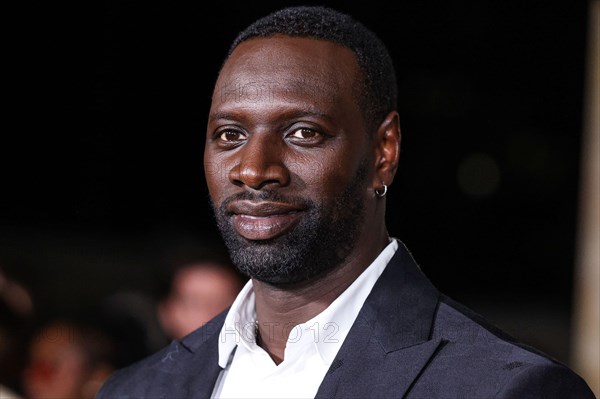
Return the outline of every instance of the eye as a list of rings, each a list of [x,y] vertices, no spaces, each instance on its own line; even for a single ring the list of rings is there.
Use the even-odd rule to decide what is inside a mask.
[[[290,133],[289,136],[290,137],[297,139],[308,140],[313,140],[321,137],[322,135],[318,132],[312,129],[306,128],[299,128]]]
[[[218,139],[224,142],[235,142],[240,141],[245,139],[245,135],[242,133],[238,131],[234,130],[226,130],[219,133],[218,134]]]

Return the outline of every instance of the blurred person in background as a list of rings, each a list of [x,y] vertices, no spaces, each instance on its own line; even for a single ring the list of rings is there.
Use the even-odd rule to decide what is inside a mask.
[[[117,348],[112,338],[98,326],[83,320],[58,318],[44,323],[36,332],[30,344],[28,364],[23,375],[23,386],[24,394],[27,399],[47,398],[66,399],[90,399],[94,398],[101,385],[112,371],[119,365],[116,361]]]
[[[185,259],[173,260],[167,269],[166,274],[161,280],[162,286],[159,290],[157,310],[157,317],[164,332],[168,339],[180,339],[203,325],[232,304],[244,283],[244,279],[232,266],[225,252],[214,250],[204,250],[193,256],[188,255]]]
[[[128,365],[154,352],[165,345],[165,337],[161,327],[156,317],[156,301],[149,293],[133,290],[120,290],[109,295],[87,312],[87,317],[95,320],[110,336],[118,347],[116,362],[120,367]]]
[[[25,365],[23,356],[33,321],[34,307],[30,293],[21,283],[8,276],[0,267],[0,399],[20,398],[21,389],[20,376]]]
[[[45,398],[68,399],[90,399],[95,397],[98,390],[110,373],[119,368],[127,366],[157,350],[164,345],[164,338],[155,316],[155,304],[150,295],[138,291],[121,290],[108,295],[97,302],[86,304],[74,303],[72,308],[62,309],[56,314],[48,315],[35,320],[35,326],[19,356],[26,363],[19,376],[21,383],[21,396],[27,399]]]

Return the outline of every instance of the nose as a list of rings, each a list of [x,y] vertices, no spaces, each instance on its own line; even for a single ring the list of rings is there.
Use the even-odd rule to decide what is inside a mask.
[[[259,190],[270,186],[277,187],[283,187],[289,185],[290,179],[290,174],[283,160],[284,156],[284,143],[279,143],[275,138],[271,137],[267,134],[256,134],[251,137],[237,153],[239,156],[239,161],[229,172],[229,181],[240,187],[244,186],[255,190]]]

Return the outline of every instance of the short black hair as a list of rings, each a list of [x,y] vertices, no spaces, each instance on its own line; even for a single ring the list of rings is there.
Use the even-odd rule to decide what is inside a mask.
[[[228,52],[228,57],[240,43],[253,38],[262,38],[277,35],[312,38],[329,41],[351,49],[356,55],[357,63],[362,74],[362,79],[358,88],[358,104],[363,111],[367,127],[376,129],[389,112],[396,110],[397,102],[397,84],[394,66],[387,48],[377,35],[351,16],[328,7],[318,6],[298,6],[284,8],[259,19],[246,28],[235,38]]]

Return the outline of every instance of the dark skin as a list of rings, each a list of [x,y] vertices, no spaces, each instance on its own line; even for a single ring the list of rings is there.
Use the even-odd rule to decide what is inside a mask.
[[[354,180],[361,161],[368,160],[369,169],[362,197],[355,200],[363,202],[366,214],[355,244],[343,263],[329,273],[301,284],[278,286],[254,280],[257,318],[259,322],[259,345],[266,350],[278,365],[283,360],[287,337],[291,327],[309,320],[327,308],[368,266],[389,242],[385,221],[385,201],[375,195],[374,190],[392,183],[398,164],[400,139],[399,115],[395,111],[389,113],[374,132],[368,133],[362,113],[352,89],[360,75],[354,52],[348,48],[323,40],[275,36],[245,41],[236,48],[226,62],[218,77],[210,110],[204,159],[207,183],[213,201],[217,206],[230,196],[243,191],[276,190],[284,194],[314,199],[324,207],[332,207],[338,194]],[[281,227],[287,216],[262,215],[250,219],[251,225],[243,232],[251,238],[270,238],[286,232]],[[295,212],[294,218],[302,217],[302,212]]]

